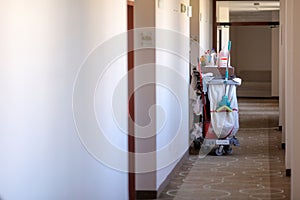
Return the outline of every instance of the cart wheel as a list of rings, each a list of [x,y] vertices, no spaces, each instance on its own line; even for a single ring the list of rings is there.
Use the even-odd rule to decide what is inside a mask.
[[[218,156],[222,156],[223,154],[223,149],[217,148],[215,150],[215,154]]]
[[[228,146],[229,147],[224,148],[226,154],[230,155],[234,152],[233,151],[232,147]]]

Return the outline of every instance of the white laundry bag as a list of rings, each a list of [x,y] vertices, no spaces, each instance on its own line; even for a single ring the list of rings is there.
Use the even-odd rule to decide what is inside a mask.
[[[211,125],[213,130],[217,137],[218,138],[224,138],[230,136],[235,136],[239,128],[238,104],[237,100],[236,91],[236,86],[234,85],[216,84],[210,84],[209,87],[208,91],[208,95],[210,103],[211,121]],[[226,87],[228,99],[230,103],[230,107],[231,107],[233,111],[231,112],[218,112],[216,111],[219,105],[219,102],[223,101],[222,100],[222,98],[225,94],[225,87]]]

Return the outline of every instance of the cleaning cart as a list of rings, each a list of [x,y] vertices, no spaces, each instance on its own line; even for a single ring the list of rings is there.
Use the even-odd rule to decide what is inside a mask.
[[[194,88],[197,92],[197,103],[194,104],[194,110],[198,110],[200,112],[194,112],[195,116],[199,116],[194,122],[194,129],[192,132],[192,136],[194,140],[194,147],[200,147],[200,153],[205,155],[214,151],[216,155],[220,156],[224,154],[232,154],[232,146],[239,146],[239,142],[236,136],[239,126],[239,118],[238,105],[236,91],[237,86],[241,85],[241,79],[236,77],[234,71],[234,67],[230,67],[230,59],[231,41],[229,41],[227,47],[222,50],[219,54],[215,54],[214,50],[205,52],[205,54],[199,59],[198,57],[198,70],[194,69],[195,79]]]
[[[201,152],[206,154],[209,152],[214,151],[216,155],[220,156],[224,154],[232,154],[232,145],[239,146],[239,142],[236,136],[237,131],[238,133],[239,126],[238,105],[236,93],[236,86],[241,84],[236,78],[236,81],[228,80],[225,84],[224,79],[216,78],[212,78],[204,84],[207,87],[207,91],[204,95],[203,108],[203,138],[201,144]]]
[[[191,138],[193,141],[193,145],[196,149],[200,149],[201,154],[207,154],[214,151],[216,155],[231,154],[232,152],[232,145],[239,146],[238,140],[236,137],[239,127],[238,105],[236,91],[237,86],[241,85],[241,80],[235,77],[233,73],[234,72],[233,68],[230,68],[229,77],[225,83],[225,70],[222,68],[212,68],[202,67],[203,70],[200,69],[200,73],[194,68],[192,75],[194,76],[192,86],[195,95],[194,96],[192,105],[193,109],[193,129],[191,133]]]
[[[231,41],[229,41],[227,47],[224,51],[220,52],[219,59],[226,58],[226,63],[222,62],[215,66],[217,64],[212,60],[212,56],[206,56],[209,54],[202,56],[202,60],[198,61],[198,67],[200,74],[200,87],[202,107],[201,118],[200,123],[203,130],[201,136],[197,138],[194,143],[201,147],[201,152],[205,154],[214,151],[216,155],[231,154],[232,152],[232,145],[239,146],[239,142],[236,137],[236,134],[239,128],[238,105],[236,91],[236,87],[241,84],[241,79],[234,76],[234,68],[229,65],[230,57]],[[212,66],[202,66],[208,63],[212,64]],[[209,58],[209,62],[205,62],[205,57]]]

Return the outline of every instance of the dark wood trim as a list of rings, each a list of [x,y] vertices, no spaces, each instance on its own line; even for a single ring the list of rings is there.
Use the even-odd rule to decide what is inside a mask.
[[[222,29],[220,29],[219,32],[219,36],[218,40],[219,38],[219,43],[218,50],[221,51],[222,47]]]
[[[130,6],[134,6],[134,1],[131,1],[127,0],[127,5]]]
[[[212,19],[213,17],[212,21],[213,31],[212,29],[213,36],[212,40],[213,44],[212,45],[213,49],[217,50],[217,20],[216,22],[217,18],[217,14],[216,3],[217,0],[213,0],[212,5]]]
[[[136,199],[156,199],[157,197],[157,191],[154,191],[146,190],[144,191],[136,191]]]
[[[277,21],[275,22],[216,22],[217,26],[277,26],[281,24]]]
[[[291,169],[286,169],[286,175],[287,177],[291,177]]]
[[[133,200],[136,199],[135,196],[135,192],[136,188],[135,183],[135,159],[134,155],[135,149],[134,124],[135,119],[134,110],[135,112],[134,105],[135,100],[134,95],[134,75],[133,71],[134,67],[134,53],[132,50],[134,46],[134,37],[133,33],[134,25],[134,2],[130,1],[127,1],[127,21],[128,39],[127,37],[128,43],[128,98],[128,172],[128,186],[129,200]]]

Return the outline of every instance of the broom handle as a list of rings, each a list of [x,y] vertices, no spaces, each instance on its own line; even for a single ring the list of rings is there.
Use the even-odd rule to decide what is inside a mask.
[[[231,47],[231,41],[228,41],[228,48],[227,63],[225,75],[225,83],[227,83],[229,75],[228,72],[229,74],[228,70],[229,64],[230,53]]]

